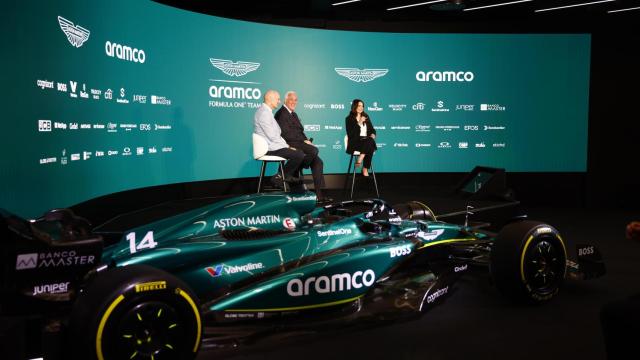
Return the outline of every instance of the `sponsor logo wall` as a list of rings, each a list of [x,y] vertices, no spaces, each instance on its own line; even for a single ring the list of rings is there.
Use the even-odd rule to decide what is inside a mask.
[[[153,2],[129,2],[118,0],[98,6],[74,0],[61,3],[47,3],[33,11],[19,11],[2,24],[6,33],[19,26],[29,30],[4,44],[7,49],[21,43],[21,51],[6,60],[11,70],[6,83],[18,89],[2,95],[4,110],[2,140],[3,163],[12,176],[2,178],[1,206],[25,216],[34,217],[50,208],[69,206],[102,195],[137,188],[171,183],[256,176],[260,166],[251,156],[253,117],[267,89],[279,90],[282,102],[287,90],[296,90],[299,100],[296,110],[308,137],[312,137],[325,163],[325,173],[343,173],[349,161],[344,145],[345,123],[353,99],[362,99],[376,131],[379,149],[374,160],[377,172],[465,172],[477,165],[503,167],[510,171],[584,171],[586,166],[586,134],[589,73],[589,35],[544,35],[387,34],[329,31],[254,24],[179,11]],[[355,44],[380,54],[374,58],[353,56],[348,51]],[[497,69],[493,60],[498,54],[505,65]],[[544,75],[536,72],[540,67],[548,70]]]

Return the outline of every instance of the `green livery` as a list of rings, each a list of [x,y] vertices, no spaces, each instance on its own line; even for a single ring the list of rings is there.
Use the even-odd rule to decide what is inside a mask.
[[[293,317],[310,326],[315,322],[374,317],[394,318],[412,316],[430,309],[454,292],[457,279],[467,273],[490,272],[499,291],[513,300],[534,303],[546,302],[557,294],[565,278],[582,279],[604,275],[604,266],[597,248],[579,244],[577,261],[570,261],[567,246],[557,230],[550,225],[521,218],[512,219],[498,233],[489,231],[486,223],[461,225],[439,221],[427,205],[415,201],[392,206],[381,199],[346,201],[317,208],[313,192],[255,194],[229,198],[168,215],[153,207],[114,219],[126,231],[116,231],[112,221],[94,229],[67,209],[52,210],[37,220],[26,221],[3,211],[2,221],[10,243],[2,285],[3,293],[11,295],[19,312],[21,303],[34,302],[46,310],[56,306],[70,309],[65,330],[81,342],[71,348],[71,355],[82,359],[159,358],[193,358],[202,344],[219,346],[214,336],[233,324],[284,324]],[[24,312],[33,312],[34,306],[25,306]],[[1,309],[13,309],[9,304]]]

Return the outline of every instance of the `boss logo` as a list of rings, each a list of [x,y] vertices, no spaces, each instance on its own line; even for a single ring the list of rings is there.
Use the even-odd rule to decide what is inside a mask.
[[[587,246],[589,247],[579,248],[578,250],[578,254],[579,256],[583,256],[590,255],[595,253],[595,248],[592,246]]]
[[[411,249],[410,245],[404,245],[402,246],[401,246],[390,248],[390,258],[397,257],[408,255],[411,253]]]

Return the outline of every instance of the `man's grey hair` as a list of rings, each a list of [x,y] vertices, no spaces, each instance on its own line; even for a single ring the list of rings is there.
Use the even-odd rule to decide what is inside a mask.
[[[279,93],[276,90],[270,89],[266,91],[263,98],[266,103],[267,99]]]
[[[297,94],[295,93],[297,92],[293,91],[289,90],[291,91],[287,91],[285,95],[285,101],[288,97],[289,99],[289,96]]]

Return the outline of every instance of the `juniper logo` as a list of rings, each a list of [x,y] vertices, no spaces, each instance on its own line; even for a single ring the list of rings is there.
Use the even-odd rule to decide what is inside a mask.
[[[229,60],[210,58],[209,60],[213,66],[221,70],[225,74],[234,77],[240,77],[258,69],[261,64],[259,63],[239,61],[235,62]]]
[[[78,25],[75,25],[70,21],[58,15],[58,21],[61,29],[67,37],[67,38],[71,45],[75,46],[77,48],[81,47],[89,38],[90,34],[90,31]]]
[[[334,68],[335,71],[340,75],[352,81],[357,82],[368,82],[384,76],[388,73],[389,69],[369,69],[347,68]]]
[[[16,265],[16,270],[30,269],[38,267],[37,266],[38,253],[31,253],[29,254],[21,254],[17,256]]]

